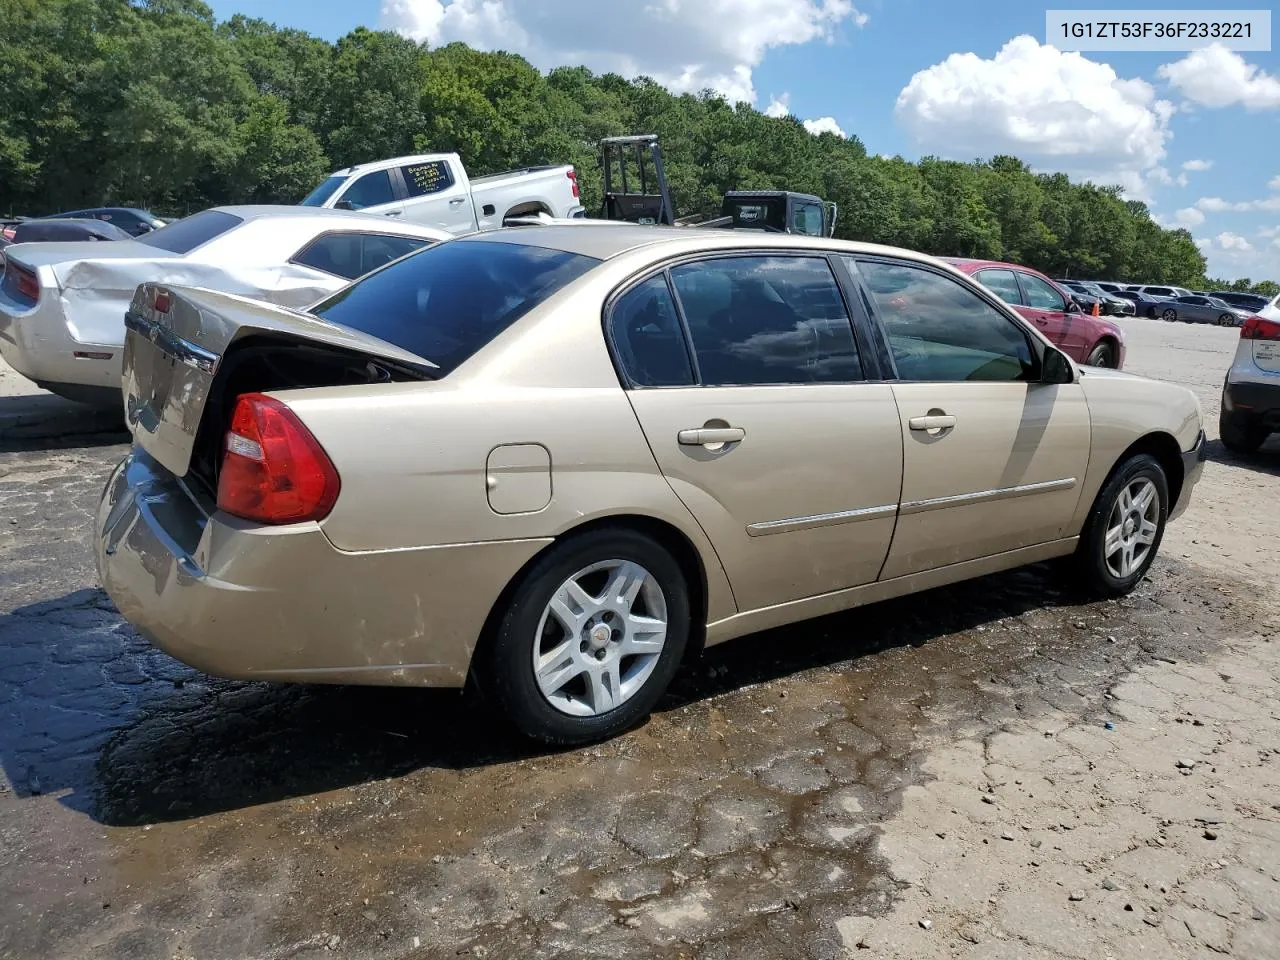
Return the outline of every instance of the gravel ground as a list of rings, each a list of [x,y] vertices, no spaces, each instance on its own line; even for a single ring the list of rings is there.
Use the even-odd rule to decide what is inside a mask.
[[[100,433],[69,440],[0,434],[0,958],[23,958],[545,957],[980,958],[1280,957],[1280,608],[1274,586],[1280,574],[1277,442],[1246,462],[1214,444],[1192,509],[1170,529],[1149,580],[1122,602],[1089,602],[1043,565],[736,641],[684,673],[648,725],[597,748],[546,755],[506,736],[480,704],[446,692],[269,686],[208,679],[153,650],[124,625],[94,583],[87,526],[107,469],[124,452],[118,434]],[[1222,376],[1237,342],[1235,331],[1129,320],[1131,370],[1188,384],[1199,392],[1213,438]],[[60,422],[76,426],[75,410],[50,399]],[[0,415],[30,401],[0,398]]]

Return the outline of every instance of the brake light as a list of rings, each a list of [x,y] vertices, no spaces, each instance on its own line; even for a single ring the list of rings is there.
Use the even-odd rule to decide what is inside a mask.
[[[580,198],[580,188],[577,179],[576,170],[571,167],[567,172],[567,176],[571,183],[572,194],[574,198]]]
[[[38,301],[40,294],[40,286],[37,276],[32,272],[8,260],[7,267],[13,274],[17,291],[22,296],[32,301]]]
[[[217,507],[231,515],[266,524],[283,524],[324,519],[331,510],[340,490],[340,479],[328,455],[308,429],[284,403],[258,392],[239,396],[225,440],[225,448],[218,482]]]
[[[16,235],[16,228],[12,227],[4,227],[0,232],[0,236],[3,236],[4,239],[12,241]]]
[[[1241,328],[1241,339],[1280,341],[1280,322],[1271,321],[1255,315],[1247,318]]]
[[[156,312],[166,314],[170,311],[171,305],[171,294],[167,291],[153,291],[153,307]]]

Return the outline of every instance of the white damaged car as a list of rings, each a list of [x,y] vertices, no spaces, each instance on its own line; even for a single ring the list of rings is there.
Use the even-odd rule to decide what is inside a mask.
[[[430,243],[448,239],[452,234],[432,227],[353,212],[293,206],[227,206],[206,210],[134,239],[100,242],[29,243],[10,246],[0,290],[0,354],[16,371],[46,389],[70,399],[100,406],[120,406],[125,313],[137,287],[144,282],[178,284],[242,295],[287,307],[304,308],[370,271]]]

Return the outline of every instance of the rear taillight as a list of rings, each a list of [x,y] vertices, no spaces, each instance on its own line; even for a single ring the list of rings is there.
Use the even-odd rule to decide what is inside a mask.
[[[16,235],[16,228],[12,227],[4,227],[0,232],[0,236],[3,236],[4,239],[12,241]]]
[[[31,271],[21,267],[9,260],[7,264],[7,270],[11,272],[18,294],[34,302],[39,300],[40,288],[37,276]]]
[[[264,394],[242,394],[238,399],[225,440],[225,448],[218,481],[217,504],[220,510],[241,518],[267,524],[283,524],[324,519],[331,510],[340,490],[340,479],[330,459],[317,440],[286,405]]]
[[[570,168],[567,172],[567,176],[571,183],[572,194],[574,198],[580,198],[580,188],[577,179],[576,169]]]
[[[1271,321],[1255,315],[1247,318],[1241,328],[1241,339],[1276,341],[1280,339],[1280,322]]]

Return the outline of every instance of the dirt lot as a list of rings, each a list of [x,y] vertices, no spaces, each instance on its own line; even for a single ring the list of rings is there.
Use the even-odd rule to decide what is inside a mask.
[[[1085,958],[1280,957],[1280,488],[1280,443],[1243,462],[1214,444],[1192,510],[1168,532],[1162,557],[1136,595],[1121,602],[1089,603],[1040,566],[738,641],[686,672],[647,726],[598,748],[546,755],[506,736],[481,705],[449,693],[276,687],[211,680],[152,650],[121,622],[94,583],[87,526],[107,469],[124,451],[118,435],[94,433],[63,441],[39,437],[87,426],[57,402],[8,398],[0,391],[0,435],[0,958],[18,958],[550,957],[771,958]],[[1235,331],[1129,321],[1131,370],[1188,384],[1200,393],[1211,437]]]

